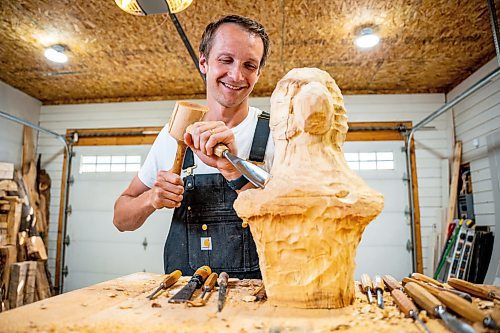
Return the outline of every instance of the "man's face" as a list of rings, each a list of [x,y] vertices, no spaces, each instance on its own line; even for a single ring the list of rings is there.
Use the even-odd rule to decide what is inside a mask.
[[[207,91],[207,99],[213,99],[220,105],[227,108],[237,107],[243,103],[247,99],[258,79],[260,74],[260,61],[263,55],[264,46],[260,36],[252,34],[235,24],[227,23],[220,26],[215,35],[208,59],[202,53],[200,56],[200,69],[206,75]]]

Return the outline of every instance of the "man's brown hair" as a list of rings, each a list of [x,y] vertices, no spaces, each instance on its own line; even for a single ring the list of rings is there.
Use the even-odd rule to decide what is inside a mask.
[[[259,66],[259,70],[264,67],[267,58],[269,54],[270,44],[269,38],[267,33],[262,25],[256,21],[249,18],[237,15],[228,15],[208,24],[202,36],[202,39],[198,50],[208,59],[211,48],[212,48],[213,40],[219,27],[226,23],[231,23],[236,24],[251,33],[259,36],[263,42],[264,50]]]

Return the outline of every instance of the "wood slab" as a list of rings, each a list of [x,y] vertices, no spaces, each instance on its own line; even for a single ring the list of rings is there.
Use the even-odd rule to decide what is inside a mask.
[[[421,332],[411,319],[403,318],[395,307],[388,293],[383,293],[386,309],[382,310],[367,303],[366,298],[357,288],[354,305],[339,309],[298,309],[272,306],[268,301],[252,302],[242,301],[261,286],[261,280],[243,280],[236,283],[230,281],[226,304],[221,313],[217,313],[217,293],[212,292],[205,307],[189,307],[184,304],[169,304],[168,299],[186,283],[189,277],[182,277],[175,285],[152,301],[145,298],[161,281],[163,275],[147,273],[136,273],[23,306],[0,314],[1,332],[26,332],[39,331],[62,332],[240,332],[328,332],[340,330],[351,332]],[[427,323],[432,332],[447,332],[438,320],[430,319]],[[197,290],[195,297],[200,294]]]

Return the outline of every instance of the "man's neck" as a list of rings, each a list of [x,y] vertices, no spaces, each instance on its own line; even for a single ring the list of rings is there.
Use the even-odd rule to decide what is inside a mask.
[[[209,110],[204,119],[206,121],[222,121],[230,128],[236,127],[238,125],[247,117],[249,110],[248,100],[236,107],[225,107],[221,105],[216,102],[212,102],[208,101]]]

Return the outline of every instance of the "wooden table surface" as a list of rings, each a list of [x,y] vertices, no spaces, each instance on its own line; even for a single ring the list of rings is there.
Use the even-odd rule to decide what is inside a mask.
[[[424,332],[410,319],[404,318],[394,305],[389,293],[384,293],[385,310],[379,309],[376,305],[367,303],[365,296],[358,291],[354,305],[341,309],[299,309],[276,307],[266,301],[248,302],[243,300],[261,285],[261,280],[230,281],[230,287],[224,309],[218,314],[217,309],[217,291],[212,293],[205,307],[189,307],[185,304],[169,304],[168,299],[188,281],[189,277],[182,277],[175,285],[152,301],[144,298],[158,286],[163,276],[158,274],[144,273],[133,274],[60,295],[5,312],[0,314],[0,332],[195,332],[199,333],[204,332],[328,332],[338,331],[355,332]],[[432,332],[448,332],[439,320],[430,319],[427,323]],[[473,325],[478,331],[482,331],[481,325]],[[199,296],[199,289],[194,296]]]

